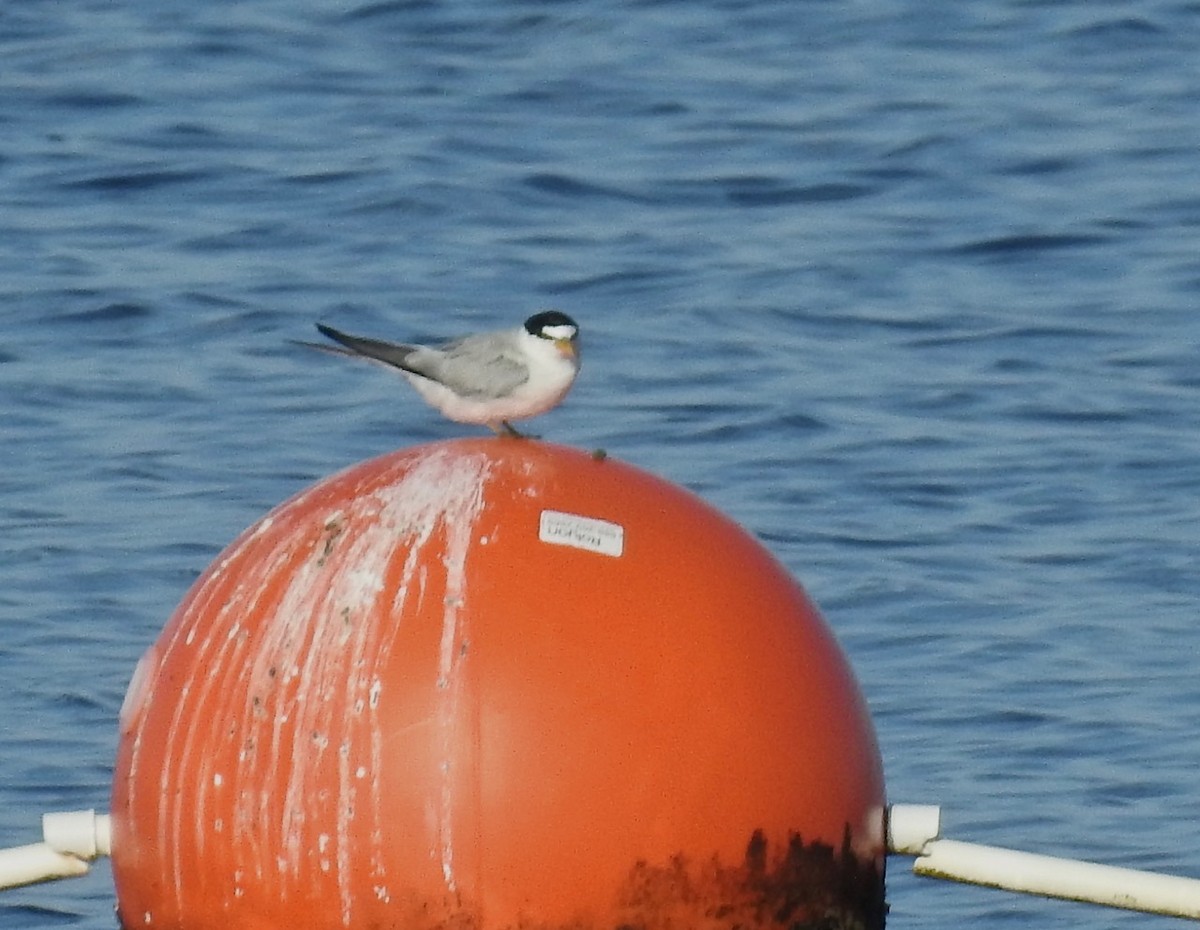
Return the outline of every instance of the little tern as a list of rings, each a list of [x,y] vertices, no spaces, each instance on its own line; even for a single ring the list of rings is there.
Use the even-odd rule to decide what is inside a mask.
[[[536,313],[515,329],[471,334],[437,346],[396,343],[350,335],[320,323],[316,329],[339,345],[300,343],[319,350],[378,363],[399,371],[427,402],[453,421],[487,426],[495,432],[521,437],[510,421],[535,417],[560,404],[575,380],[580,364],[578,324],[564,313],[552,310]]]

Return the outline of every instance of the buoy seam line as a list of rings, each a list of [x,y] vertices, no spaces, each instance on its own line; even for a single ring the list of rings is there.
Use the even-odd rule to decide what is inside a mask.
[[[52,836],[44,838],[42,844],[28,844],[32,845],[44,845],[58,854],[71,857],[83,862],[89,862],[99,858],[111,855],[111,847],[97,839],[93,851],[89,853],[81,852],[77,847],[58,842]],[[65,817],[94,819],[97,836],[107,833],[109,815],[90,810],[84,811],[56,812],[46,813],[43,817]],[[890,855],[903,855],[915,858],[921,858],[929,855],[926,851],[928,844],[944,838],[939,834],[929,837],[921,847],[921,851],[915,852],[910,851],[912,847],[897,848],[889,830],[888,851]],[[1200,879],[1192,879],[1186,876],[1178,876],[1141,870],[1125,869],[1126,871],[1150,875],[1159,875],[1191,881]],[[1064,857],[1052,857],[1067,862],[1097,865],[1106,868],[1124,868]],[[1004,850],[1004,847],[980,847],[991,849]],[[8,850],[23,847],[7,847]]]
[[[112,854],[108,845],[98,840],[95,843],[95,852],[89,856],[80,852],[78,847],[64,844],[53,836],[46,837],[43,841],[46,846],[58,853],[71,856],[82,861],[88,861]],[[52,812],[45,814],[42,818],[70,817],[94,821],[94,826],[97,836],[107,834],[109,815],[91,810],[84,811]],[[888,834],[888,854],[916,857],[924,855],[924,848],[928,843],[941,838],[940,833],[928,836],[918,852],[910,845],[897,847],[890,828]],[[889,825],[895,809],[906,805],[892,805],[889,809]]]

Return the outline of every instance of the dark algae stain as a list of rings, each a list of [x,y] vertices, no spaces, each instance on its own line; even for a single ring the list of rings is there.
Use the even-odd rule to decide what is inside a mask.
[[[819,841],[805,843],[798,833],[789,834],[786,843],[772,845],[762,830],[752,832],[742,862],[729,866],[714,856],[701,860],[677,853],[661,865],[638,860],[620,885],[611,911],[561,924],[523,918],[499,930],[884,930],[886,910],[882,862],[863,861],[853,853],[847,827],[840,850]],[[453,895],[438,898],[398,895],[388,917],[369,919],[353,925],[359,930],[496,930],[471,903]],[[330,930],[343,924],[327,916],[323,921],[306,925],[307,930]],[[118,912],[120,927],[132,930],[142,922],[126,921]],[[264,926],[282,926],[268,921]]]
[[[673,856],[665,866],[639,862],[631,870],[620,893],[619,908],[624,918],[616,930],[841,930],[882,930],[886,913],[883,870],[873,862],[864,863],[852,852],[848,828],[840,850],[821,842],[804,843],[799,834],[791,834],[784,846],[772,849],[761,829],[751,835],[742,864],[726,865],[715,859],[694,863],[681,855]]]

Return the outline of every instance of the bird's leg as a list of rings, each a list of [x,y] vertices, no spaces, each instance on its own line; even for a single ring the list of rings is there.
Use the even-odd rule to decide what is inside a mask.
[[[528,437],[515,428],[506,420],[501,420],[499,426],[492,424],[487,424],[497,435],[523,439]]]

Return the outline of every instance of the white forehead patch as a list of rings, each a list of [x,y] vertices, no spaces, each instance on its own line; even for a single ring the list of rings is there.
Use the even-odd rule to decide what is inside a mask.
[[[577,331],[577,327],[569,324],[542,326],[539,334],[545,338],[554,340],[567,339],[567,340],[575,338]]]

